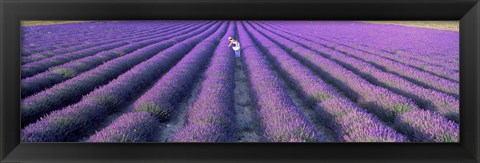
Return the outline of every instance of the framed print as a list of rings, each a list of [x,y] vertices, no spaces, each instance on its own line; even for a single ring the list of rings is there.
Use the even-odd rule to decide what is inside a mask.
[[[111,1],[103,0],[81,1],[72,0],[62,1],[6,1],[1,2],[1,124],[1,159],[5,162],[166,162],[456,162],[479,162],[478,124],[479,23],[480,9],[477,0],[450,1],[334,1],[235,1],[162,1]]]

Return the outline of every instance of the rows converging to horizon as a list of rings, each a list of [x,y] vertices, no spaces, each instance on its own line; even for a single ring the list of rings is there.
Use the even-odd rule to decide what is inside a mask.
[[[459,31],[452,31],[394,25],[344,21],[104,21],[22,27],[21,70],[21,138],[23,142],[459,142]],[[237,38],[241,46],[241,55],[238,59],[228,44],[228,37]]]

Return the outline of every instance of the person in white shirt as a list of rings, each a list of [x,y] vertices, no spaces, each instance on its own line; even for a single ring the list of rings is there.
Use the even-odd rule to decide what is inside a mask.
[[[229,42],[230,40],[230,45],[229,43],[228,47],[232,46],[233,51],[234,49],[235,55],[236,57],[240,57],[240,45],[239,41],[235,39],[232,37],[228,37]]]

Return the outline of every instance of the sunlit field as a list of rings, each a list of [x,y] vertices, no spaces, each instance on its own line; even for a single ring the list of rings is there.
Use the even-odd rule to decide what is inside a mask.
[[[21,138],[23,142],[319,142],[459,142],[459,33],[452,24],[446,24],[444,30],[440,21],[421,26],[395,22],[389,23],[342,21],[97,21],[82,22],[27,23],[22,26],[21,69]],[[239,41],[240,57],[236,56],[230,45],[229,36]]]

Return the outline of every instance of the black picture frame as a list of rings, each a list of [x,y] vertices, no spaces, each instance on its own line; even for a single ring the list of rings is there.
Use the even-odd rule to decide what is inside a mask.
[[[479,108],[480,31],[480,4],[478,0],[334,0],[137,0],[118,0],[114,1],[102,0],[0,0],[0,36],[1,60],[0,83],[0,128],[0,162],[170,162],[340,162],[480,162]],[[19,39],[20,27],[20,20],[160,20],[158,19],[207,20],[328,20],[460,20],[460,80],[461,132],[460,143],[278,143],[106,143],[19,143],[20,73],[20,43]]]

